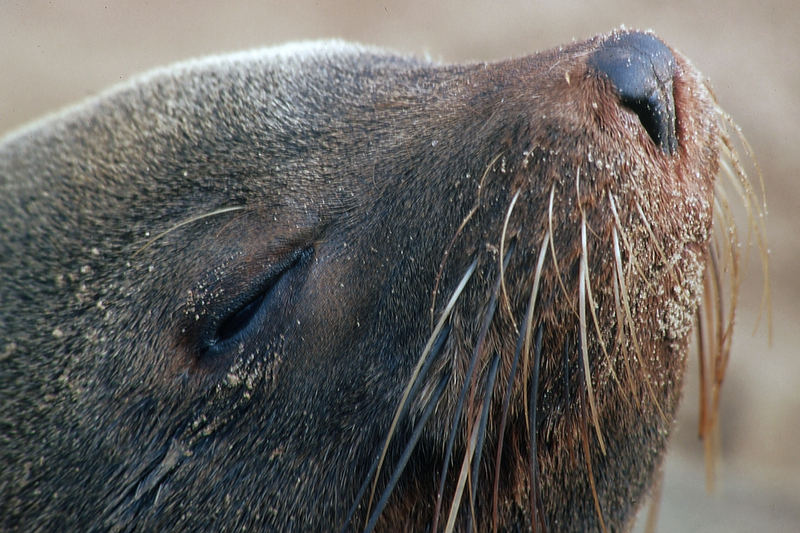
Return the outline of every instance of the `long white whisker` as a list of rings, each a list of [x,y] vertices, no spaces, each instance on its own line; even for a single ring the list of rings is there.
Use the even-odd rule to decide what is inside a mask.
[[[137,255],[165,236],[178,229],[184,226],[203,219],[226,213],[245,209],[245,206],[231,206],[233,207],[222,208],[200,215],[193,216],[178,223],[177,223],[168,229],[158,234],[149,240],[140,248],[134,252],[133,256]]]
[[[507,315],[511,321],[516,332],[517,329],[517,324],[510,306],[510,301],[506,288],[504,272],[505,272],[505,268],[502,263],[504,256],[505,242],[507,234],[509,221],[517,201],[520,195],[520,190],[518,190],[513,197],[506,214],[503,226],[500,243],[500,255],[499,253],[501,264],[500,268],[501,284],[501,289]]]

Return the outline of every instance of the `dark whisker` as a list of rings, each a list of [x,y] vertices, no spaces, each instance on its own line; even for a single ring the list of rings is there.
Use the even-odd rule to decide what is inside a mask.
[[[485,386],[485,393],[483,402],[476,448],[475,454],[473,461],[471,484],[471,508],[470,521],[467,529],[471,528],[474,518],[475,495],[477,491],[480,472],[480,464],[486,432],[486,428],[488,421],[489,409],[495,386],[498,368],[501,357],[499,353],[494,355]]]
[[[433,345],[436,341],[438,334],[443,328],[464,288],[476,269],[478,260],[476,257],[465,272],[447,303],[436,325],[413,370],[397,408],[385,440],[376,466],[375,473],[371,474],[372,480],[372,486],[367,507],[367,515],[369,515],[378,479],[378,474],[388,451],[389,445],[393,436],[406,402],[410,396],[410,392],[418,374],[430,354]],[[352,505],[357,506],[360,498]]]
[[[369,533],[373,530],[399,479],[404,470],[411,455],[414,450],[423,430],[425,425],[432,414],[443,394],[450,377],[450,373],[445,373],[441,378],[431,398],[427,404],[415,427],[414,431],[406,446],[390,479],[380,499],[377,503],[364,532]]]
[[[501,284],[501,276],[498,276],[493,288],[488,306],[476,342],[458,399],[453,417],[442,468],[442,473],[438,489],[431,530],[436,531],[440,514],[443,495],[456,435],[460,423],[467,392],[470,387],[474,371],[490,324],[496,311]],[[515,248],[512,242],[502,264],[504,268]]]
[[[505,392],[499,429],[499,436],[496,455],[493,495],[492,511],[493,521],[493,531],[497,531],[498,517],[498,501],[500,468],[506,425],[513,385],[520,355],[525,344],[527,330],[523,329],[519,334]],[[534,299],[532,298],[529,302],[522,324],[530,325],[530,316],[534,308]]]
[[[537,328],[534,344],[534,351],[533,372],[530,385],[529,402],[530,454],[529,458],[530,478],[531,525],[535,532],[538,524],[537,516],[538,484],[537,438],[536,438],[539,374],[541,358],[541,349],[543,330],[543,324],[539,324]],[[543,523],[545,519],[542,515],[541,519]],[[567,346],[565,342],[565,355]]]
[[[406,401],[401,412],[401,418],[406,415],[409,407],[411,403],[411,399],[416,398],[418,392],[425,380],[425,377],[433,362],[437,359],[452,328],[450,324],[444,326],[431,349],[430,354],[420,371],[409,393],[409,400]]]
[[[415,398],[418,391],[423,382],[426,375],[432,364],[438,357],[451,330],[451,326],[448,323],[440,332],[431,348],[425,362],[411,387],[410,392],[400,411],[400,418],[405,417],[411,403],[411,399]],[[382,457],[381,455],[377,455],[371,466],[369,471],[356,496],[354,502],[349,510],[340,532],[343,533],[350,522],[374,476]]]

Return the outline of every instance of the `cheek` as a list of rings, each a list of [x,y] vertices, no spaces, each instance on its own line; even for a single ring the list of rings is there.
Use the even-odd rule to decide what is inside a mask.
[[[328,365],[328,358],[335,358],[351,350],[353,345],[365,334],[373,312],[371,308],[375,301],[374,286],[370,279],[361,272],[353,270],[357,262],[348,257],[342,258],[326,256],[324,247],[317,252],[304,284],[294,295],[292,321],[289,326],[297,332],[292,338],[303,343],[300,353],[308,353],[308,365],[319,365],[319,358],[324,355]]]

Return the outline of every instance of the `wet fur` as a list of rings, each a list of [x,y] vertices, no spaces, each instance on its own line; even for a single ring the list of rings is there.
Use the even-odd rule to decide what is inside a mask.
[[[675,162],[666,160],[604,80],[586,72],[585,58],[598,39],[494,65],[443,66],[340,43],[300,45],[191,62],[159,71],[14,134],[0,145],[1,451],[0,512],[4,529],[176,529],[361,530],[366,528],[421,530],[437,519],[437,529],[529,528],[577,531],[626,528],[654,479],[677,406],[692,322],[703,292],[723,118],[698,73],[681,57],[676,93],[681,150]],[[289,262],[298,266],[276,284],[268,320],[231,352],[212,358],[196,341],[244,302],[256,278]],[[417,426],[421,428],[393,489],[384,490]],[[447,478],[441,477],[451,435]],[[711,302],[711,322],[723,309]]]

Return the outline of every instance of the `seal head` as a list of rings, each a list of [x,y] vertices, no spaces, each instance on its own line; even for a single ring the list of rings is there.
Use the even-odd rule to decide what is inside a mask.
[[[391,530],[544,528],[558,532],[626,528],[659,465],[678,400],[691,324],[699,301],[710,233],[713,190],[719,155],[719,114],[702,78],[689,63],[650,34],[618,32],[532,56],[490,64],[443,65],[336,42],[297,45],[189,62],[152,73],[7,137],[0,145],[0,393],[2,400],[0,512],[4,529],[140,529]]]

